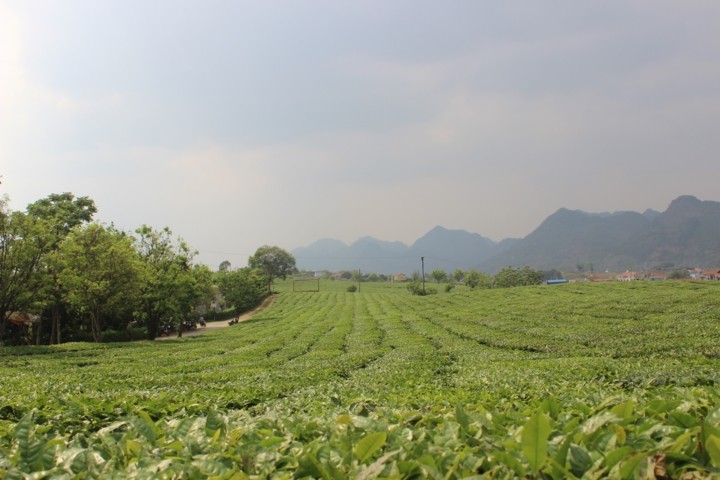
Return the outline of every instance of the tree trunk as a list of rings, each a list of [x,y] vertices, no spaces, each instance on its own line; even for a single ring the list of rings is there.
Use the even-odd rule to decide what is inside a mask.
[[[43,327],[43,319],[41,315],[40,317],[37,326],[36,336],[35,345],[38,346],[41,344],[42,333]]]
[[[6,324],[7,322],[6,317],[7,311],[3,308],[4,309],[0,309],[0,346],[4,346],[5,344]]]
[[[102,341],[101,328],[100,320],[100,316],[98,311],[93,311],[91,314],[91,323],[93,338],[96,343],[100,343]]]
[[[60,308],[59,301],[60,300],[56,299],[52,306],[51,313],[51,327],[50,344],[58,344],[62,343],[61,336],[60,313]]]

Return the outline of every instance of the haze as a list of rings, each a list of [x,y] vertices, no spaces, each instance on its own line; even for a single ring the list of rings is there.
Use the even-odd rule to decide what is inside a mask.
[[[351,242],[363,235],[411,243],[436,225],[471,231],[495,239],[525,236],[559,207],[592,211],[663,209],[682,193],[717,201],[720,141],[720,3],[713,1],[494,2],[486,1],[324,1],[262,2],[218,1],[0,1],[0,194],[8,194],[15,210],[50,194],[68,191],[93,198],[99,209],[98,219],[131,231],[142,224],[169,228],[200,252],[198,259],[215,268],[223,259],[241,267],[259,245],[274,244],[290,250],[325,237]]]

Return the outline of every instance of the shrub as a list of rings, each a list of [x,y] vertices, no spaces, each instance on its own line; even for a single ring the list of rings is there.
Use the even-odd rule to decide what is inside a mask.
[[[355,285],[351,285],[346,288],[347,292],[356,292],[357,290],[357,286]]]

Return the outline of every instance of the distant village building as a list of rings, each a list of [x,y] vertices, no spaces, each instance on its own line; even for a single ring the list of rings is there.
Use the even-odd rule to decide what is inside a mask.
[[[396,282],[406,282],[408,279],[406,275],[402,273],[399,273],[393,276],[393,281]]]
[[[638,274],[639,273],[635,272],[626,271],[618,275],[617,280],[620,281],[633,281],[639,279]]]

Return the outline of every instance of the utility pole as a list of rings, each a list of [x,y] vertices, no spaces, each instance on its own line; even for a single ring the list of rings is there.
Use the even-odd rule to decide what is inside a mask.
[[[424,263],[424,257],[425,256],[421,257],[421,269],[422,287],[423,295],[425,295],[425,282]]]

